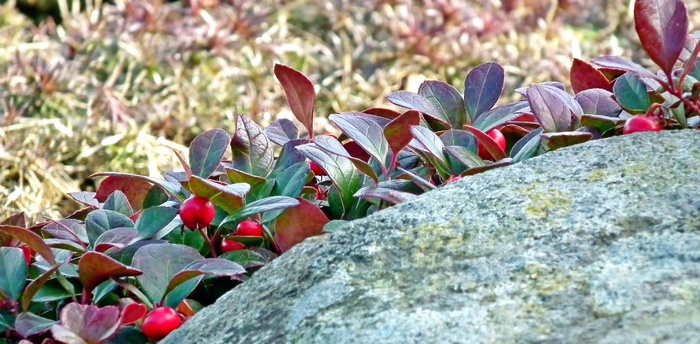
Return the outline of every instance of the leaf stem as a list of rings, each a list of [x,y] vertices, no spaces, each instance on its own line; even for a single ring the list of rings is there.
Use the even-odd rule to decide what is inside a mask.
[[[198,225],[198,230],[205,240],[209,247],[213,258],[217,258],[217,254],[214,246],[212,241],[209,237],[206,231],[206,227],[202,228],[201,229]]]

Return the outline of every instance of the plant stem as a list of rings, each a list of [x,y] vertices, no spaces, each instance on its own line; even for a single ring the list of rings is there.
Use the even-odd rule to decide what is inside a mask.
[[[211,241],[206,231],[206,227],[204,228],[199,228],[199,226],[198,225],[198,229],[201,235],[202,235],[209,247],[213,258],[217,258],[217,254],[214,246],[212,240]]]

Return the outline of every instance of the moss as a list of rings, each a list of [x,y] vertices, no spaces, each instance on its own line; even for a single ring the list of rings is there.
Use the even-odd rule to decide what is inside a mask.
[[[525,196],[530,202],[525,206],[524,210],[526,214],[537,219],[546,219],[552,214],[565,214],[571,211],[573,202],[571,199],[571,195],[558,189],[544,188],[541,185],[535,184],[527,186],[520,190],[520,195]]]

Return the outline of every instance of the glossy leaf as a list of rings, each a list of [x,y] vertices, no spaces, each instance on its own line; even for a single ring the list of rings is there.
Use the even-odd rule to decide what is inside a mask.
[[[413,138],[413,137],[410,131],[411,126],[419,125],[421,117],[419,111],[411,110],[395,118],[389,123],[383,129],[386,140],[394,156],[397,156],[401,150],[407,146]]]
[[[103,208],[104,209],[115,211],[127,216],[133,215],[133,210],[126,196],[123,192],[119,190],[115,190],[105,201]]]
[[[371,114],[377,116],[385,118],[389,120],[393,120],[401,115],[401,112],[400,112],[393,110],[384,108],[380,108],[374,107],[375,108],[370,108],[363,111],[362,112],[367,114]]]
[[[619,56],[602,56],[600,57],[594,58],[591,62],[599,66],[606,68],[620,71],[631,72],[641,76],[647,77],[656,78],[656,75],[650,71],[635,63],[625,59]]]
[[[22,293],[21,308],[24,312],[29,311],[29,307],[35,296],[48,281],[52,278],[54,274],[61,266],[61,264],[57,264],[59,265],[55,265],[43,273],[28,284]],[[62,294],[63,297],[59,297],[59,299],[62,299],[69,295]],[[43,302],[40,300],[34,300],[37,302]],[[62,292],[66,292],[62,288]]]
[[[431,117],[440,123],[444,123],[445,125],[449,125],[448,119],[443,116],[441,111],[435,107],[433,103],[429,101],[422,95],[406,91],[396,91],[387,96],[387,100],[393,104],[399,106],[424,113],[426,115]]]
[[[9,235],[24,243],[35,252],[44,258],[49,264],[54,265],[55,263],[54,256],[50,248],[39,235],[25,228],[5,225],[0,225],[0,234],[4,234]]]
[[[313,84],[304,74],[290,67],[279,64],[275,64],[274,69],[274,73],[276,77],[281,83],[286,95],[291,110],[294,115],[304,126],[309,134],[309,137],[313,137],[313,127],[314,107],[316,96]]]
[[[210,129],[196,136],[189,146],[189,163],[192,173],[197,176],[204,178],[208,178],[216,169],[225,153],[231,139],[228,133],[221,129]]]
[[[345,133],[349,137],[359,144],[362,148],[382,164],[385,162],[389,151],[388,143],[384,136],[383,129],[373,121],[363,117],[363,113],[341,113],[339,114],[333,114],[329,116],[329,120]]]
[[[15,330],[21,337],[25,338],[46,332],[55,324],[57,323],[57,321],[39,316],[35,314],[28,312],[23,312],[18,315],[15,321]]]
[[[622,109],[613,98],[613,94],[611,92],[601,89],[595,88],[593,89],[588,89],[580,92],[575,96],[575,100],[580,104],[584,114],[604,116],[615,117],[619,116]]]
[[[543,132],[543,128],[538,128],[522,138],[512,147],[511,152],[511,156],[515,163],[528,159],[537,155],[540,149],[541,136]]]
[[[288,208],[276,219],[274,224],[275,232],[275,241],[279,249],[282,253],[287,251],[297,244],[309,237],[321,234],[325,225],[329,222],[328,218],[320,208],[314,204],[302,198],[297,198],[299,204],[293,207]]]
[[[164,228],[176,217],[178,212],[176,209],[169,207],[152,207],[150,208],[144,209],[138,220],[136,222],[134,228],[139,232],[138,239],[146,239],[150,238]]]
[[[426,154],[426,157],[435,168],[444,176],[449,175],[448,162],[446,157],[443,152],[444,145],[438,136],[430,130],[421,126],[414,126],[410,128],[414,138],[409,145],[412,149]]]
[[[132,302],[127,304],[121,309],[120,322],[121,326],[131,325],[135,323],[148,313],[148,308],[144,304]]]
[[[471,168],[467,170],[460,175],[462,177],[479,174],[490,170],[503,167],[508,166],[513,164],[513,159],[509,158],[504,158],[504,159],[496,161],[494,163],[478,167]]]
[[[422,83],[419,88],[418,93],[423,96],[427,100],[432,103],[434,108],[441,112],[440,116],[447,119],[452,128],[460,128],[465,124],[469,122],[465,108],[464,100],[459,92],[451,85],[444,82],[428,80]]]
[[[470,126],[465,126],[476,138],[477,142],[481,143],[485,150],[497,161],[503,159],[507,157],[504,151],[495,141],[495,140],[480,130]]]
[[[273,163],[273,149],[270,141],[260,127],[247,117],[238,114],[236,124],[236,129],[230,144],[232,149],[232,163],[234,168],[258,176],[264,177],[269,171]]]
[[[96,197],[96,193],[90,192],[81,191],[79,192],[73,192],[66,194],[70,197],[77,202],[89,207],[94,208],[99,208],[100,204]],[[104,200],[107,198],[108,194],[104,196]]]
[[[324,135],[319,135],[314,139],[317,148],[331,155],[336,155],[340,157],[347,158],[358,170],[371,178],[376,182],[379,178],[373,167],[365,161],[350,154],[345,148],[347,144],[342,146],[342,150],[341,151],[336,143],[338,141],[331,137]]]
[[[455,160],[467,168],[479,167],[487,164],[479,157],[477,153],[465,147],[461,146],[448,146],[444,147],[445,154],[446,153]],[[457,172],[454,167],[456,167],[451,164],[453,172]]]
[[[629,72],[618,78],[613,87],[613,92],[618,103],[628,111],[631,113],[645,113],[651,104],[650,98],[645,85],[635,74]]]
[[[115,172],[102,172],[91,175],[90,178],[106,176],[108,177],[100,183],[100,189],[106,181],[110,187],[105,186],[105,199],[118,187],[111,183],[118,185],[120,190],[125,193],[130,200],[131,205],[136,209],[140,209],[138,198],[143,197],[140,203],[142,203],[153,184],[157,185],[171,195],[183,200],[186,198],[179,183],[174,183],[170,181],[134,174]],[[134,188],[127,189],[125,185],[130,185]],[[132,191],[136,196],[130,196]],[[140,196],[142,192],[144,196]]]
[[[193,278],[203,275],[226,277],[234,277],[240,275],[245,274],[246,270],[240,265],[234,262],[228,260],[215,258],[209,258],[192,262],[183,268],[183,270],[174,275],[167,287],[165,292],[166,294],[173,290],[177,287]]]
[[[72,219],[63,219],[48,224],[42,228],[42,232],[54,238],[73,241],[77,243],[89,243],[85,226],[80,221]]]
[[[308,162],[302,161],[282,171],[275,175],[276,182],[271,194],[278,196],[285,196],[295,198],[300,195],[304,186],[307,182],[307,177],[309,176],[310,168]]]
[[[525,101],[518,101],[489,110],[481,115],[473,122],[472,126],[484,132],[487,132],[521,116],[523,111],[529,111],[529,104]]]
[[[82,256],[78,262],[79,278],[83,286],[86,290],[91,291],[101,283],[112,278],[117,278],[129,276],[137,276],[143,274],[140,270],[123,264],[112,258],[102,253],[96,252],[87,252]]]
[[[634,10],[635,28],[644,49],[654,62],[661,67],[666,74],[670,74],[684,47],[685,41],[689,26],[687,9],[683,1],[679,0],[636,0]]]
[[[596,128],[602,133],[612,129],[618,126],[623,125],[626,119],[614,117],[605,116],[597,115],[584,115],[581,119],[581,123],[583,126]]]
[[[11,300],[17,300],[21,294],[23,288],[27,277],[27,265],[25,261],[23,252],[21,249],[14,247],[0,247],[0,292]]]
[[[572,111],[563,98],[552,88],[536,84],[532,84],[527,90],[527,96],[529,104],[533,114],[537,119],[543,129],[547,132],[567,131],[572,129]]]
[[[157,303],[162,301],[171,279],[178,273],[184,270],[185,267],[192,262],[204,259],[194,248],[188,246],[173,244],[155,244],[141,247],[134,255],[132,265],[136,269],[140,270],[144,273],[136,277],[141,287],[141,289],[152,302]]]
[[[265,128],[265,132],[269,139],[273,142],[281,146],[282,146],[291,140],[295,140],[299,138],[299,132],[297,126],[290,120],[285,118],[281,118],[273,122],[267,127]]]
[[[553,150],[582,143],[588,141],[593,138],[592,134],[584,132],[561,132],[557,133],[545,133],[541,135],[541,140],[543,145],[549,150]]]
[[[503,91],[505,80],[505,71],[498,63],[490,62],[478,66],[469,72],[465,81],[464,99],[466,106],[466,111],[472,122],[478,119],[480,115],[489,110],[496,104]]]
[[[97,238],[94,244],[94,250],[98,252],[104,252],[112,248],[123,248],[139,236],[139,232],[135,229],[131,228],[122,227],[118,228],[111,229],[105,232]]]
[[[588,63],[575,57],[570,72],[570,80],[575,94],[585,90],[598,88],[603,90],[612,91],[612,86],[610,82],[603,73]]]
[[[474,136],[471,132],[464,130],[449,130],[444,132],[440,133],[439,138],[443,142],[444,146],[459,146],[467,148],[473,151],[473,152],[477,152],[477,145],[476,140]]]
[[[211,180],[194,176],[189,179],[189,187],[195,195],[209,199],[212,203],[230,213],[237,211],[244,206],[245,195],[250,191],[250,187],[247,183],[221,184]]]
[[[260,267],[264,266],[267,262],[263,256],[256,252],[248,249],[241,250],[237,250],[225,253],[219,256],[220,259],[225,259],[236,263],[242,266],[247,269],[250,268]]]
[[[297,150],[296,147],[311,142],[310,140],[302,139],[297,140],[292,140],[288,142],[283,145],[282,150],[275,162],[275,166],[274,170],[277,171],[283,170],[295,164],[306,160],[306,156]],[[254,185],[247,181],[245,182],[249,183],[254,189]]]
[[[19,213],[15,214],[8,217],[1,222],[0,221],[0,225],[6,225],[19,227],[26,228],[27,224],[27,220],[26,215],[23,211]]]
[[[94,244],[97,238],[103,233],[111,229],[121,227],[134,227],[134,223],[129,217],[114,211],[101,209],[91,212],[86,219],[86,229],[89,240],[91,244]]]
[[[222,224],[235,221],[248,216],[268,211],[284,209],[295,206],[299,203],[296,199],[284,196],[271,196],[248,204],[241,209],[227,216],[222,222]]]
[[[360,197],[367,200],[379,200],[395,204],[397,204],[415,199],[417,197],[416,193],[420,193],[420,189],[412,181],[406,180],[389,180],[376,184],[367,186],[360,189],[355,195],[356,197]]]
[[[51,327],[51,331],[54,339],[66,343],[99,343],[105,340],[114,334],[120,325],[119,318],[119,309],[115,306],[107,306],[100,308],[94,305],[84,305],[73,302],[68,304],[61,310],[60,317],[60,323]]]

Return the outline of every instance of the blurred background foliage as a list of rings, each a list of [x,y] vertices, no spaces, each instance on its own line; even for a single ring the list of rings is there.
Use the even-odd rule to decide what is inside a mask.
[[[466,74],[475,65],[494,60],[507,67],[507,90],[503,102],[516,98],[512,90],[531,83],[553,80],[568,84],[568,71],[574,56],[586,60],[605,54],[623,55],[648,66],[635,34],[628,0],[362,0],[190,0],[174,2],[118,0],[103,3],[99,0],[19,0],[3,2],[0,12],[0,219],[23,210],[36,222],[46,216],[57,218],[76,209],[65,193],[95,188],[88,176],[97,171],[123,171],[156,176],[177,166],[173,150],[184,152],[189,141],[204,130],[218,127],[233,131],[233,114],[244,113],[264,126],[281,117],[291,118],[282,89],[272,74],[273,63],[286,64],[302,71],[318,86],[317,127],[321,131],[332,131],[324,118],[333,113],[360,110],[375,106],[390,106],[383,97],[400,89],[415,91],[425,78],[450,82],[461,91]],[[698,29],[700,3],[690,0],[691,26]]]

